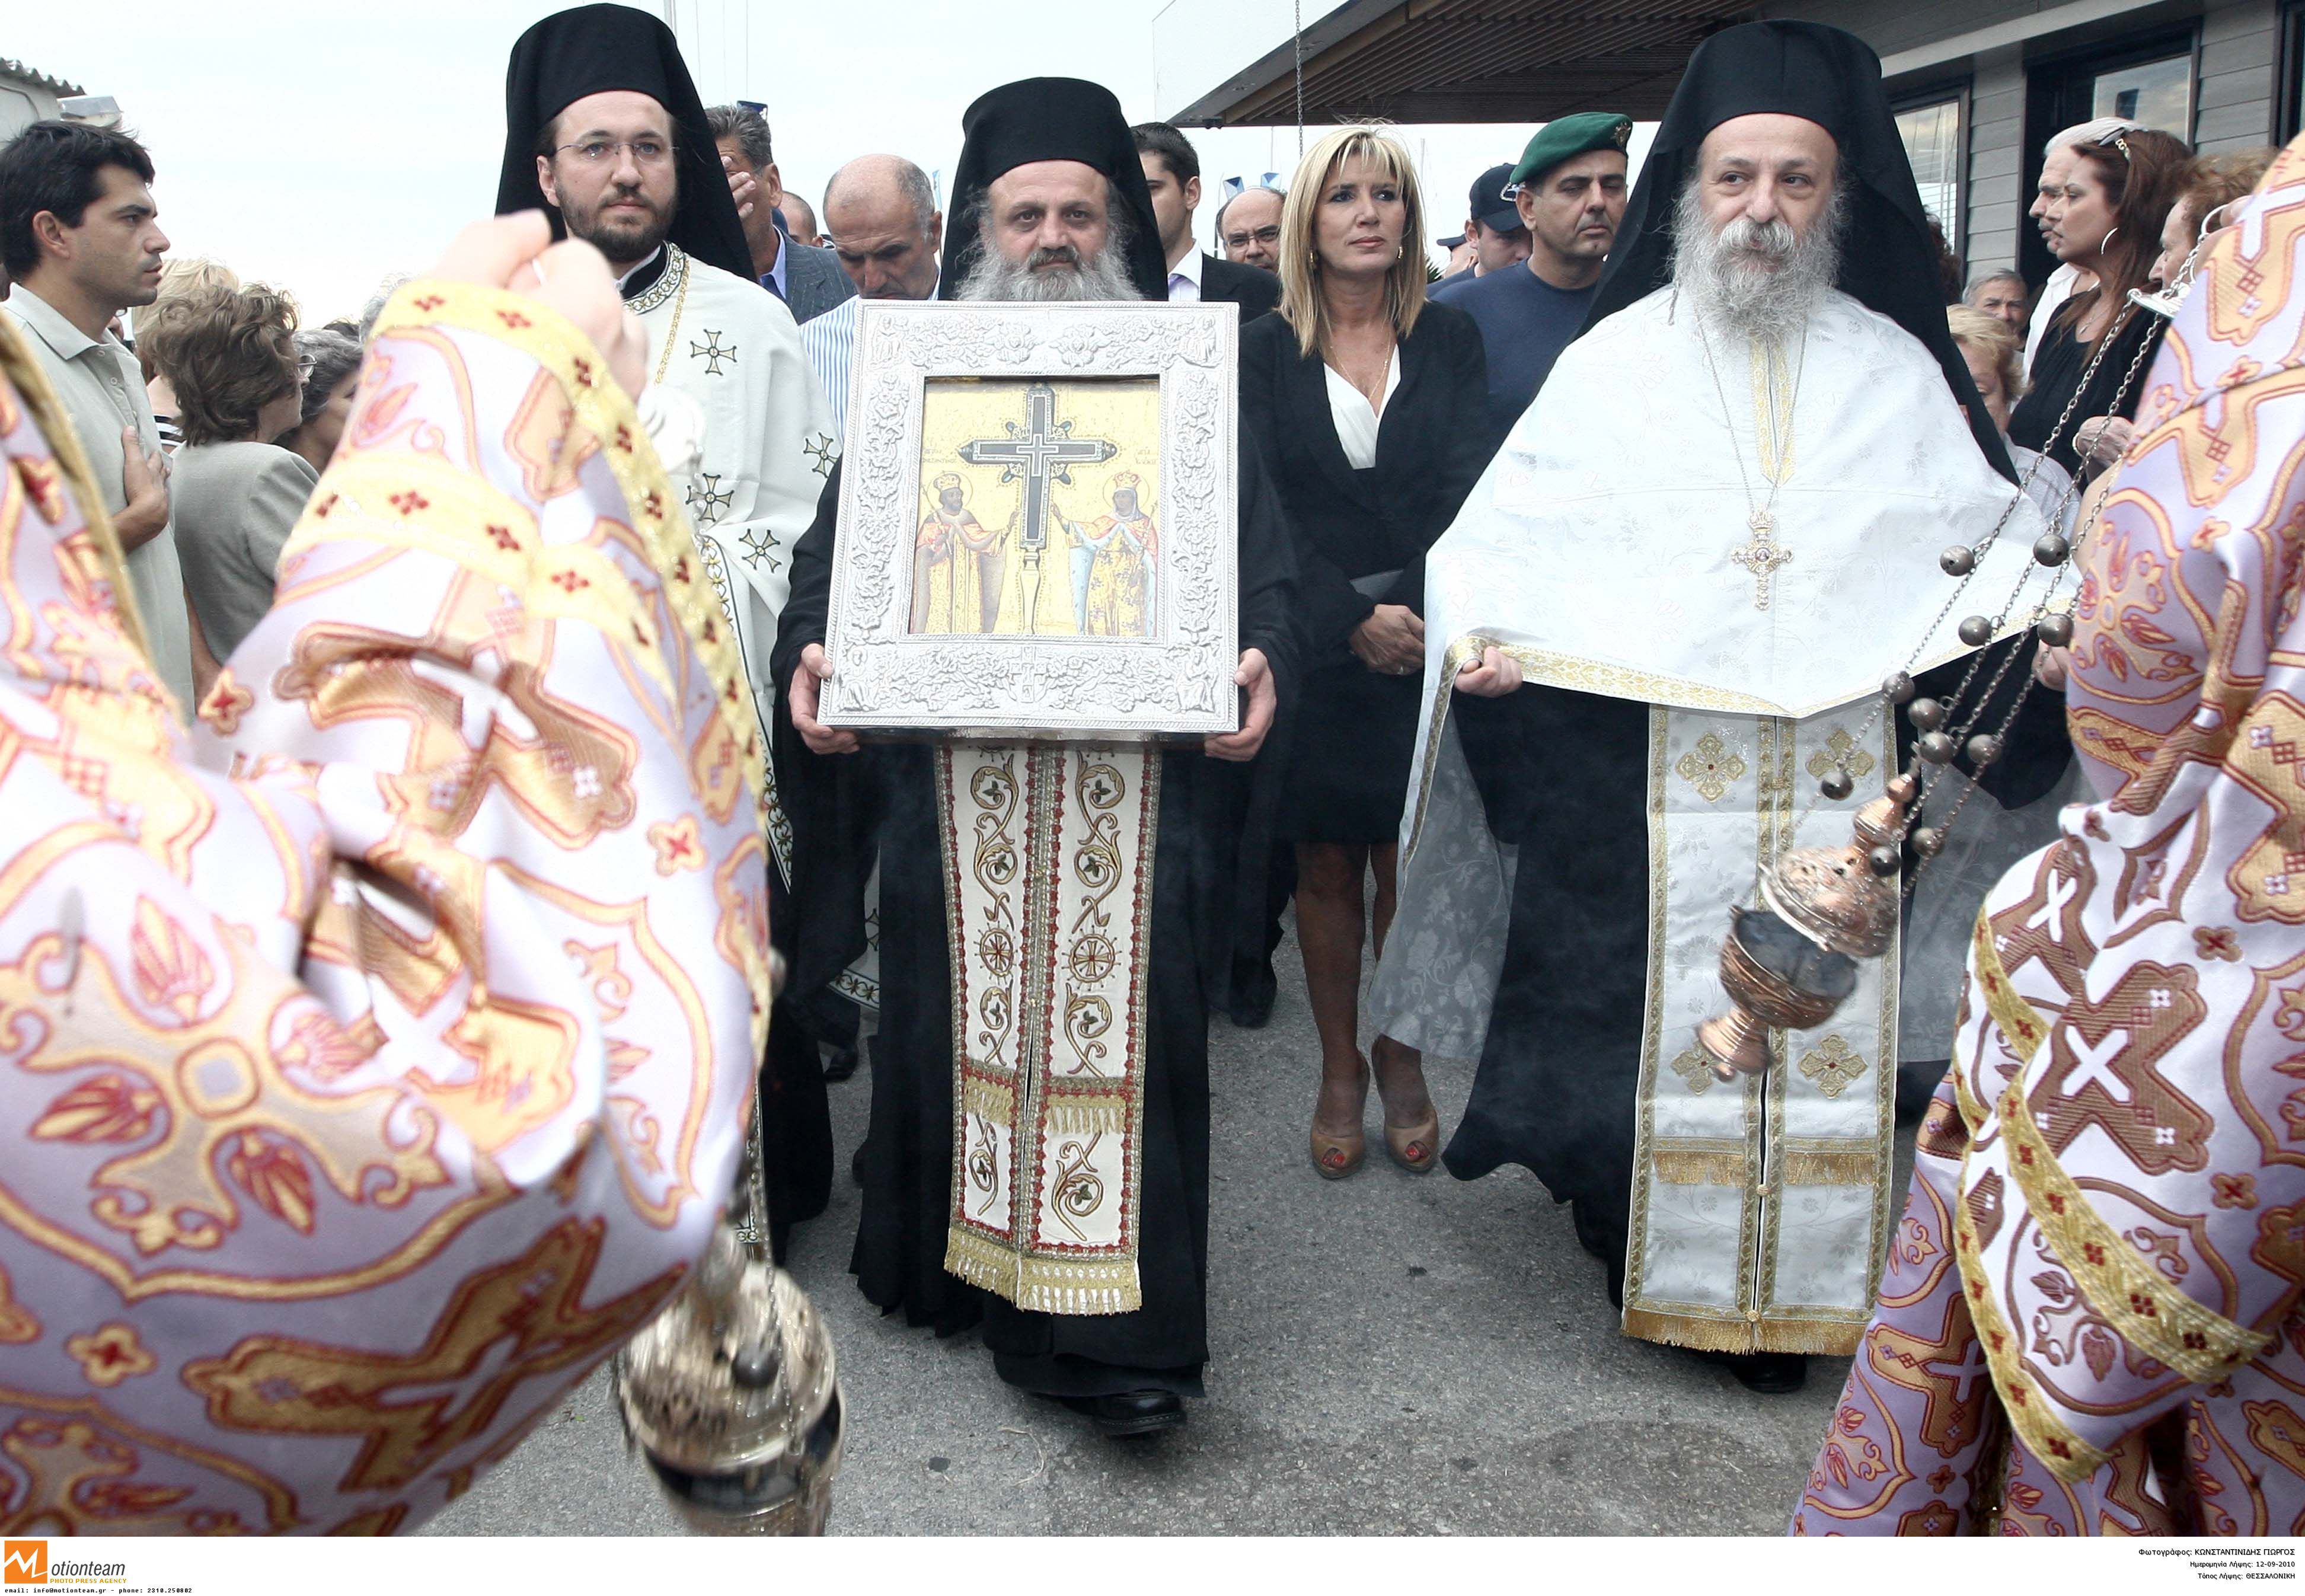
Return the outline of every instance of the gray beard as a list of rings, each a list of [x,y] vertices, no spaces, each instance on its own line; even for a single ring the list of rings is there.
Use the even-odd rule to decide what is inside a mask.
[[[1837,186],[1826,209],[1804,237],[1782,220],[1758,225],[1740,216],[1714,232],[1701,206],[1694,180],[1682,191],[1676,216],[1672,276],[1677,291],[1688,295],[1704,318],[1748,337],[1785,341],[1798,335],[1835,282],[1848,208],[1845,189]]]
[[[955,295],[960,301],[1048,302],[1140,300],[1143,296],[1128,276],[1119,251],[1110,242],[1097,255],[1081,259],[1071,250],[1035,250],[1024,261],[1011,261],[989,240],[984,240]]]

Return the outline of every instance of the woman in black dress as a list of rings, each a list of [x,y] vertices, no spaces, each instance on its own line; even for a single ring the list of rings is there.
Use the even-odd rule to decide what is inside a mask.
[[[2106,134],[2103,140],[2071,146],[2074,159],[2063,186],[2052,196],[2044,217],[2047,243],[2062,261],[2094,276],[2095,287],[2074,294],[2059,309],[2033,360],[2028,391],[2010,417],[2007,437],[2023,448],[2043,452],[2076,477],[2120,458],[2144,383],[2143,370],[2120,393],[2133,363],[2150,361],[2165,320],[2130,302],[2130,292],[2149,286],[2166,215],[2180,193],[2190,158],[2184,144],[2166,132],[2139,130]]]
[[[1289,751],[1282,827],[1297,848],[1297,930],[1323,1052],[1323,1080],[1310,1140],[1321,1175],[1338,1179],[1358,1167],[1366,1148],[1362,1125],[1372,1065],[1357,1048],[1357,1000],[1364,945],[1371,930],[1379,952],[1392,916],[1398,837],[1423,686],[1422,557],[1451,521],[1486,462],[1485,364],[1476,325],[1464,313],[1426,303],[1422,216],[1413,163],[1399,143],[1367,128],[1344,128],[1322,140],[1301,162],[1283,208],[1280,309],[1243,333],[1241,413],[1271,471],[1296,539],[1307,665]],[[1429,1171],[1439,1155],[1438,1123],[1415,1050],[1380,1036],[1371,1049],[1390,1154],[1406,1168]],[[1364,882],[1374,876],[1374,914],[1365,907]]]

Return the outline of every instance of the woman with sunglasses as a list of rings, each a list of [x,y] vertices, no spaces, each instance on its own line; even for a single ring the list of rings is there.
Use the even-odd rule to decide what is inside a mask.
[[[2061,261],[2095,277],[2095,287],[2076,294],[2060,309],[2033,361],[2029,391],[2012,413],[2007,433],[2013,443],[2045,453],[2076,476],[2119,457],[2120,430],[2107,430],[2106,419],[2132,417],[2142,383],[2124,379],[2159,336],[2164,319],[2131,304],[2129,294],[2151,285],[2165,221],[2183,184],[2191,158],[2182,140],[2156,130],[2134,130],[2071,146],[2075,158],[2063,187],[2050,198],[2045,217],[2047,243]]]

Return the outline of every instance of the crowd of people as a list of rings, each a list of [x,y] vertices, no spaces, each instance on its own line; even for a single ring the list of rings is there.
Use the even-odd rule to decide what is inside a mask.
[[[600,5],[548,19],[515,46],[497,230],[421,278],[394,276],[359,317],[307,326],[293,299],[222,262],[174,259],[160,217],[165,176],[129,133],[43,122],[0,149],[7,323],[67,429],[47,443],[76,494],[80,577],[55,600],[78,618],[21,634],[27,680],[127,694],[178,723],[153,727],[139,757],[286,783],[261,828],[215,795],[225,778],[107,794],[88,752],[108,734],[74,699],[39,733],[64,781],[169,872],[173,909],[34,906],[133,946],[146,1031],[170,1004],[184,1024],[241,933],[187,930],[168,914],[261,917],[160,793],[203,791],[289,886],[252,941],[311,1013],[260,1032],[277,1107],[234,1124],[225,1167],[255,1215],[196,1222],[162,1196],[106,1197],[140,1258],[262,1235],[314,1244],[353,1211],[390,1208],[364,1159],[438,1189],[425,1245],[501,1201],[456,1266],[413,1270],[389,1315],[279,1334],[360,1343],[330,1355],[354,1382],[435,1332],[418,1281],[468,1318],[504,1270],[542,1270],[595,1358],[647,1317],[725,1190],[748,1093],[755,1098],[774,1244],[821,1214],[844,1163],[863,1191],[851,1269],[865,1295],[941,1335],[978,1325],[1000,1377],[1133,1438],[1174,1429],[1203,1393],[1212,1014],[1267,1024],[1291,904],[1320,1057],[1304,1061],[1314,1172],[1340,1181],[1363,1167],[1373,1082],[1384,1151],[1403,1170],[1473,1179],[1515,1162],[1562,1201],[1629,1332],[1714,1359],[1748,1388],[1799,1388],[1811,1355],[1858,1354],[1853,1393],[1925,1259],[1891,1243],[1889,1118],[1984,1147],[2002,1078],[1973,1074],[2016,1013],[1978,980],[1977,908],[2151,750],[2106,739],[2073,757],[2059,690],[2119,697],[2070,624],[1992,642],[2041,686],[1993,737],[1969,739],[1916,810],[1929,864],[1906,912],[1901,980],[1869,971],[1831,1035],[1779,1042],[1767,1083],[1719,1083],[1689,1043],[1728,904],[1746,896],[1797,828],[1797,770],[1845,817],[1909,765],[1967,684],[1961,660],[1923,659],[1909,725],[1858,724],[1887,657],[1937,607],[1912,562],[1988,565],[1989,529],[2045,551],[2082,545],[2103,486],[2175,403],[2144,375],[2218,243],[2276,160],[2272,149],[2197,155],[2175,133],[2106,118],[2060,132],[2030,209],[2057,268],[1984,270],[1948,306],[1942,229],[1922,208],[1865,46],[1811,24],[1752,24],[1700,49],[1637,176],[1629,116],[1557,118],[1473,183],[1445,273],[1427,266],[1434,227],[1413,159],[1381,128],[1343,126],[1315,140],[1283,187],[1246,186],[1219,206],[1204,251],[1193,142],[1068,79],[995,89],[972,106],[951,191],[893,153],[860,154],[811,208],[779,171],[761,108],[702,105],[675,41],[652,16]],[[955,984],[974,947],[958,929],[956,760],[929,743],[868,744],[825,722],[826,647],[861,309],[876,301],[1161,301],[1234,306],[1238,324],[1238,731],[1116,759],[1159,814],[1133,858],[1144,972],[1119,1065],[1135,1116],[1093,1161],[1042,1142],[1030,1068],[997,1080]],[[0,1227],[0,1366],[70,1331],[77,1367],[127,1411],[147,1388],[113,1372],[177,1355],[208,1417],[152,1398],[138,1422],[213,1438],[353,1432],[250,1325],[146,1328],[134,1299],[157,1280],[93,1240],[34,1256],[30,1237],[76,1232],[96,1167],[57,1164],[43,1218]],[[1828,1438],[1801,1527],[1893,1530],[1975,1524],[2021,1463],[2065,1484],[2060,1524],[2105,1526],[2129,1488],[2103,1471],[2159,1465],[2148,1528],[2206,1523],[2179,1484],[2190,1474],[2101,1415],[1976,1418],[1945,1464],[1867,1498],[1849,1467],[1852,1430]],[[591,1363],[572,1352],[506,1408],[330,1488],[347,1524],[399,1528],[462,1487],[448,1483]],[[925,474],[917,569],[949,565],[944,609],[994,631],[1004,598],[999,538]],[[25,1109],[62,1144],[134,1142],[155,1122],[158,1092],[114,1072]],[[665,884],[656,943],[594,900],[587,848]],[[633,402],[595,393],[583,355],[532,329],[512,295],[556,295]],[[330,1151],[289,1123],[370,1094],[379,1142]],[[870,1061],[870,1128],[837,1159],[826,1090]],[[1444,1125],[1424,1058],[1478,1059],[1460,1125]],[[1896,1385],[1975,1353],[1968,1319],[1936,1325]],[[575,971],[525,972],[521,938],[554,927]],[[599,662],[618,649],[566,641],[578,624],[630,631],[637,670]],[[64,1307],[79,1257],[128,1304]],[[22,480],[37,487],[43,448],[0,406]],[[2003,1404],[2039,1373],[1977,1353]],[[530,264],[553,236],[598,252],[549,276]],[[1924,1422],[1876,1399],[1849,1408],[1885,1433]],[[648,540],[667,494],[685,512],[670,554]],[[649,949],[685,938],[701,996]],[[2134,1313],[2083,1334],[2158,1346]],[[693,1091],[648,1061],[695,1049]],[[652,438],[658,468],[628,466],[631,429]]]

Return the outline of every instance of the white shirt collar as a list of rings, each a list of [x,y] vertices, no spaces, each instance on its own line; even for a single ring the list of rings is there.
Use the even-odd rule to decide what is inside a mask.
[[[1204,255],[1196,244],[1187,252],[1181,260],[1170,268],[1170,278],[1182,277],[1193,284],[1196,292],[1201,288]]]

